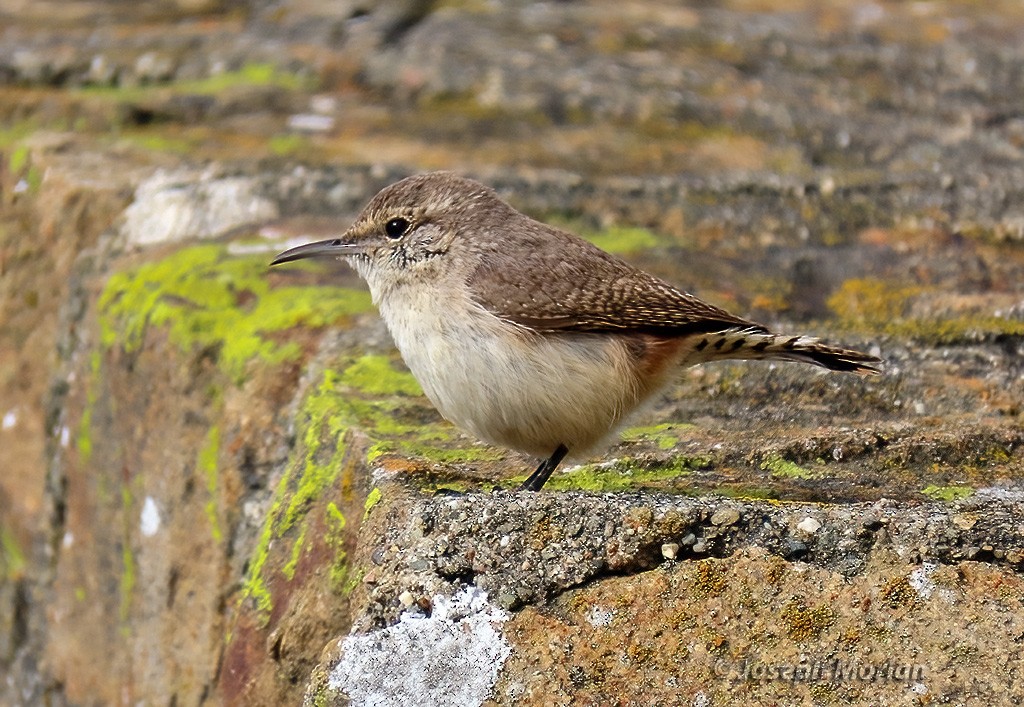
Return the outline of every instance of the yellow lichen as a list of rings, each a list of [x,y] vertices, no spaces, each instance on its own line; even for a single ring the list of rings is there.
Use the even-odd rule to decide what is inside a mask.
[[[903,576],[899,576],[888,581],[880,590],[879,595],[882,601],[892,608],[896,609],[915,605],[919,599],[917,592],[910,583],[907,577]]]
[[[802,598],[796,597],[787,602],[782,608],[780,616],[788,636],[793,640],[802,641],[817,637],[826,629],[835,624],[837,617],[835,611],[831,606],[824,604],[811,608],[807,606]]]
[[[726,588],[727,584],[726,576],[719,560],[699,560],[694,567],[692,582],[692,594],[698,598],[718,595]]]

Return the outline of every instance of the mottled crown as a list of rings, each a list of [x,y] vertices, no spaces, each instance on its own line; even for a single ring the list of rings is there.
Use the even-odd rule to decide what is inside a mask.
[[[399,214],[419,220],[426,219],[460,220],[467,217],[478,218],[496,210],[505,211],[510,209],[490,187],[476,181],[461,177],[451,172],[439,171],[408,177],[381,190],[368,204],[364,211],[363,219],[370,221]]]

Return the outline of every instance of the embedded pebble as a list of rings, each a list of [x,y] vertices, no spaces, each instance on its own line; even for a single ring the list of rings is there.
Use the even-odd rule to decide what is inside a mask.
[[[808,516],[798,523],[796,527],[800,531],[809,535],[815,534],[821,527],[821,523],[817,520]]]
[[[733,508],[722,508],[715,511],[712,515],[710,521],[713,525],[720,526],[726,526],[735,524],[740,520],[741,516],[740,512]]]

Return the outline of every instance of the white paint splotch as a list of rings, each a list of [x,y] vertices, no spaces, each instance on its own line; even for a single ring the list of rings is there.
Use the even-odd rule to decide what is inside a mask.
[[[144,501],[143,507],[140,516],[140,531],[144,537],[151,537],[158,532],[161,524],[161,518],[158,506],[155,501],[151,496],[147,496]]]
[[[133,203],[125,210],[121,236],[131,245],[147,245],[190,238],[214,238],[242,225],[274,219],[279,214],[276,204],[260,194],[259,184],[255,179],[233,176],[219,176],[210,171],[181,170],[183,171],[158,172],[138,186]]]
[[[432,614],[428,617],[418,613],[404,613],[398,624],[366,635],[353,635],[344,639],[342,657],[329,676],[329,689],[346,693],[354,707],[477,707],[488,698],[500,671],[511,650],[499,628],[509,617],[508,613],[488,602],[486,593],[476,588],[467,588],[450,598],[439,596],[434,597]]]

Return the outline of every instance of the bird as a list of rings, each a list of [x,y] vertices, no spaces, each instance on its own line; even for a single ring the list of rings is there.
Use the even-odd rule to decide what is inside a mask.
[[[276,256],[271,266],[307,258],[329,257],[346,261],[362,276],[402,358],[442,417],[481,440],[543,459],[520,488],[538,492],[565,457],[583,460],[610,443],[630,415],[671,385],[682,367],[723,359],[760,359],[803,362],[833,370],[876,375],[881,359],[872,355],[823,343],[811,336],[780,334],[704,301],[569,232],[537,221],[512,207],[489,186],[451,172],[433,172],[407,177],[380,190],[341,236],[292,247]]]

